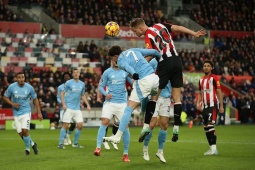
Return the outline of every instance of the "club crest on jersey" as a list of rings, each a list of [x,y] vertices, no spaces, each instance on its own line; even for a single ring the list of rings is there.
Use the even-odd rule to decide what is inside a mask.
[[[150,48],[150,47],[149,43],[146,43],[146,48]]]

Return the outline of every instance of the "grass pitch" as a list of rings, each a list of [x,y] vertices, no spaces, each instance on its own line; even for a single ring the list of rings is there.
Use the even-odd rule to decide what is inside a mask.
[[[138,170],[149,169],[158,170],[164,169],[207,170],[215,169],[222,170],[244,170],[252,170],[255,166],[255,125],[232,125],[230,126],[216,126],[217,138],[217,148],[220,154],[216,156],[204,156],[203,153],[209,149],[209,147],[202,126],[194,126],[191,129],[185,125],[180,128],[179,142],[175,143],[171,142],[172,129],[170,126],[165,145],[164,153],[167,164],[162,164],[155,155],[157,148],[157,142],[158,128],[154,129],[153,136],[149,145],[150,162],[143,160],[142,153],[143,144],[138,142],[138,137],[142,127],[134,127],[130,128],[131,136],[131,140],[129,152],[129,157],[131,161],[128,163],[122,162],[123,144],[119,144],[119,151],[114,150],[110,143],[111,150],[105,150],[102,146],[101,156],[97,157],[92,154],[96,146],[97,128],[85,128],[82,132],[79,143],[86,147],[82,149],[73,148],[68,145],[64,151],[57,148],[59,135],[59,129],[55,130],[31,130],[30,134],[33,140],[38,143],[39,155],[34,155],[32,149],[29,156],[25,156],[24,151],[24,143],[14,130],[10,131],[0,130],[0,170],[72,170],[83,169],[92,170],[96,169],[101,170],[129,170],[127,169]],[[108,134],[112,131],[110,127]]]

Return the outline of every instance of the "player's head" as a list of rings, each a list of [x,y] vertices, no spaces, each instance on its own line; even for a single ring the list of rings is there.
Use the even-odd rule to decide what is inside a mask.
[[[16,78],[18,83],[18,85],[23,86],[25,82],[25,76],[23,72],[20,72],[16,74]]]
[[[146,25],[144,20],[141,18],[135,18],[131,21],[130,22],[130,27],[133,32],[139,37],[141,37],[143,34],[144,36],[147,29],[147,25]]]
[[[64,72],[63,77],[62,78],[64,82],[65,82],[71,79],[71,74],[68,72]]]
[[[108,54],[111,58],[113,66],[114,67],[115,67],[117,66],[117,62],[118,58],[122,51],[121,47],[117,45],[112,46],[109,50],[108,53]]]
[[[208,60],[206,60],[203,64],[203,70],[206,75],[212,74],[211,73],[211,72],[214,66],[212,61]]]
[[[73,79],[78,80],[80,75],[80,73],[78,69],[79,68],[74,68],[73,67],[72,72]]]

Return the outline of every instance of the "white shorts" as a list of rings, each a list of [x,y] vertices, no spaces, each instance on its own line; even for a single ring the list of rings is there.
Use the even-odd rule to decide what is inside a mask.
[[[155,95],[156,92],[157,94],[159,83],[159,79],[158,75],[155,74],[151,74],[143,78],[144,79],[134,81],[133,86],[133,88],[131,94],[129,98],[129,100],[134,101],[139,103],[145,98],[150,95],[150,94]]]
[[[63,118],[65,110],[63,109],[61,109],[60,112],[60,118],[59,120],[62,124],[63,122]],[[73,117],[70,122],[71,123],[75,123],[73,119]]]
[[[29,114],[25,114],[20,116],[14,116],[15,123],[17,132],[19,133],[23,130],[21,129],[26,129],[30,130],[30,129],[31,113],[27,113]]]
[[[100,117],[110,119],[114,116],[113,115],[115,116],[117,120],[115,121],[120,121],[122,117],[122,116],[124,113],[124,111],[127,105],[127,103],[118,103],[104,102],[103,108],[102,111],[102,116]]]
[[[67,123],[72,123],[72,120],[77,123],[79,123],[83,122],[83,116],[81,110],[76,110],[66,109],[63,114],[62,122]]]
[[[153,117],[161,116],[170,117],[170,109],[171,111],[170,103],[170,101],[171,103],[170,98],[164,98],[159,96],[158,100],[157,101],[155,111],[152,117]]]

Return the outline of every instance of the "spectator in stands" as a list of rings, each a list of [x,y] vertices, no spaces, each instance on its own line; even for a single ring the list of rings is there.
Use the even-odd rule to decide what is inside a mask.
[[[241,123],[244,124],[248,123],[250,111],[250,100],[248,95],[245,96],[243,96],[243,100],[242,98],[241,102],[240,117]]]
[[[252,96],[252,98],[250,106],[251,114],[253,122],[254,124],[255,122],[255,96]]]
[[[80,41],[77,47],[76,52],[81,53],[85,52],[84,51],[84,49],[82,41]]]
[[[48,33],[48,29],[44,23],[41,30],[41,34],[47,34]]]

